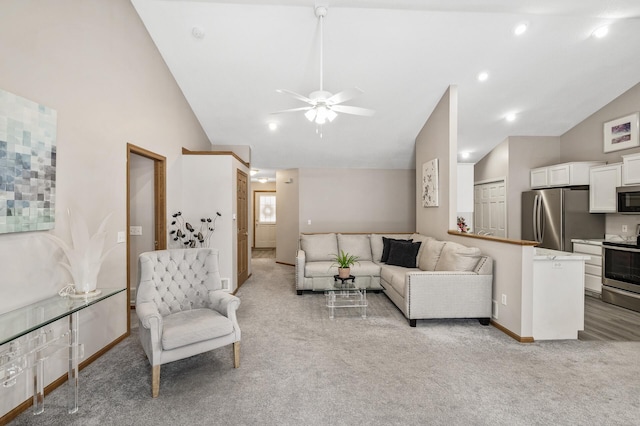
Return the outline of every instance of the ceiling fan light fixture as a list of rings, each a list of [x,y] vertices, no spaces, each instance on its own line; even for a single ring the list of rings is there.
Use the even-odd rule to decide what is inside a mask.
[[[337,117],[337,113],[331,109],[327,109],[327,119],[331,122]]]
[[[314,109],[310,109],[303,115],[311,122],[313,122],[316,116],[316,110]]]

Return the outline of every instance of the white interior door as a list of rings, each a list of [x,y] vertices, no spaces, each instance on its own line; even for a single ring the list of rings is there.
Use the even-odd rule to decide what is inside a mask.
[[[254,215],[255,221],[255,248],[272,248],[276,247],[276,192],[256,192],[255,201],[254,205],[255,209]]]
[[[504,180],[499,181],[474,185],[474,221],[475,233],[480,234],[486,234],[501,237],[506,237],[506,185]]]

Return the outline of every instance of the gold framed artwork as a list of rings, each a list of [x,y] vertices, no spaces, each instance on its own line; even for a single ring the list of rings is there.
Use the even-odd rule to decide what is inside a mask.
[[[606,153],[640,146],[640,140],[638,136],[639,120],[640,114],[637,112],[632,114],[604,123],[604,152]]]
[[[423,163],[422,176],[422,195],[423,207],[436,207],[439,205],[438,192],[438,158]]]

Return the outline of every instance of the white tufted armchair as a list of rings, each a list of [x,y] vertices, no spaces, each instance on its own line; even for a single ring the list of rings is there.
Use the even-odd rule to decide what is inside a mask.
[[[159,392],[160,374],[160,365],[182,359],[233,343],[234,368],[239,368],[239,363],[241,331],[237,322],[236,311],[240,303],[240,299],[222,290],[218,264],[218,251],[214,249],[202,249],[177,249],[154,251],[140,254],[139,261],[136,311],[140,321],[139,332],[142,345],[152,367],[152,397],[157,397]]]

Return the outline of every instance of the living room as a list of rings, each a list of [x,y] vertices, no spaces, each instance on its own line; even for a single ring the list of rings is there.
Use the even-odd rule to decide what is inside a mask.
[[[126,228],[126,158],[127,142],[148,149],[167,157],[167,211],[172,212],[181,209],[182,148],[203,152],[211,148],[211,142],[132,5],[125,0],[86,4],[74,1],[64,1],[53,4],[4,0],[0,20],[0,39],[12,41],[0,45],[3,60],[0,66],[0,88],[57,110],[58,116],[57,141],[56,234],[63,236],[70,234],[65,212],[69,209],[83,215],[94,229],[108,213],[114,213],[106,230],[111,236]],[[459,238],[449,236],[446,230],[455,229],[455,204],[447,201],[455,192],[454,164],[457,160],[457,145],[449,143],[451,122],[447,112],[447,118],[426,115],[421,119],[433,121],[419,138],[414,165],[436,157],[441,159],[441,208],[428,212],[417,208],[415,198],[417,177],[414,170],[396,172],[398,181],[413,182],[413,186],[403,190],[400,196],[412,203],[396,231],[417,231],[443,238]],[[58,258],[52,257],[50,249],[31,233],[2,234],[0,251],[3,261],[3,279],[0,312],[5,312],[54,294],[66,279],[65,271],[57,267]],[[123,293],[95,307],[84,323],[85,359],[90,359],[127,332],[128,307]],[[125,245],[121,245],[105,260],[100,277],[101,282],[125,286],[127,281]],[[624,95],[624,111],[615,103],[608,112],[616,117],[640,109],[637,84]],[[568,160],[571,152],[583,154],[581,142],[588,137],[581,130],[558,158]],[[25,394],[17,393],[3,399],[0,407],[3,415],[24,402]],[[521,257],[505,250],[490,253],[504,263],[521,263]],[[590,122],[589,149],[601,145],[601,129]],[[49,381],[55,381],[65,370],[64,360],[52,360]],[[452,99],[457,102],[456,87],[442,90],[443,104],[439,111],[447,110]],[[297,233],[305,231],[297,225],[308,221],[303,212],[294,221]],[[418,229],[399,229],[415,220]],[[278,255],[291,254],[291,242]],[[491,242],[485,242],[482,251],[492,252]],[[430,144],[425,141],[447,139],[445,144]],[[352,228],[331,229],[337,231],[370,231]],[[327,199],[322,201],[328,205],[335,201]],[[287,190],[278,188],[279,195]]]

